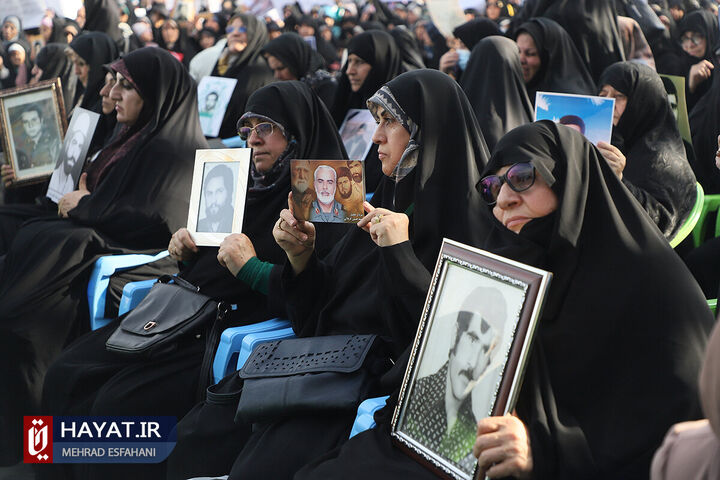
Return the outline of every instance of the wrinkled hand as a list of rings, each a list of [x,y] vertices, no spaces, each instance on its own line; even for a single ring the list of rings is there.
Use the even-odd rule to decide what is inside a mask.
[[[616,147],[611,144],[604,142],[598,142],[597,147],[603,156],[620,180],[623,178],[623,171],[626,165],[626,158],[622,152]]]
[[[80,178],[78,188],[79,189],[68,193],[61,197],[58,203],[58,215],[64,218],[68,218],[68,212],[77,206],[81,198],[92,193],[87,189],[86,184],[87,174],[83,173]]]
[[[168,248],[169,253],[171,258],[176,261],[189,261],[193,259],[198,252],[198,248],[192,238],[189,232],[186,228],[180,228],[171,238]]]
[[[717,140],[718,142],[718,149],[716,153],[715,160],[716,166],[719,170],[720,168],[720,135],[719,135]]]
[[[481,474],[479,478],[486,476],[493,478],[513,477],[520,479],[530,479],[533,469],[533,462],[530,442],[526,428],[522,421],[516,417],[510,414],[503,416],[490,417],[480,420],[478,424],[476,441],[473,447],[473,455],[478,458],[478,466]]]
[[[439,70],[447,74],[453,73],[453,69],[457,64],[459,60],[459,55],[456,50],[452,49],[447,52],[441,56],[439,63]]]
[[[697,87],[711,76],[714,65],[707,60],[702,60],[702,61],[694,65],[690,69],[689,76],[688,87],[691,93],[694,93]]]
[[[311,222],[305,221],[298,221],[294,215],[294,209],[292,197],[292,191],[288,196],[288,209],[283,209],[273,229],[273,235],[277,244],[284,250],[291,264],[296,275],[300,273],[305,269],[314,249],[315,235],[315,227]]]
[[[383,247],[395,245],[409,240],[409,217],[403,213],[398,213],[382,208],[374,208],[367,200],[363,205],[367,215],[357,223],[357,226],[370,234],[371,238],[378,246]]]
[[[236,277],[238,273],[251,258],[257,256],[254,247],[250,239],[244,234],[233,234],[226,237],[220,245],[217,257],[219,263],[230,271]]]
[[[7,164],[3,164],[0,168],[0,176],[2,180],[3,184],[6,188],[12,186],[15,179],[15,175],[13,170],[11,166]]]

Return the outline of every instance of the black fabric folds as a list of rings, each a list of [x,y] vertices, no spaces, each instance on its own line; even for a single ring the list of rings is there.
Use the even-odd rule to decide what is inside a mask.
[[[247,46],[238,56],[223,75],[219,75],[216,65],[213,71],[212,75],[238,79],[238,81],[227,107],[219,133],[219,138],[228,138],[237,135],[236,122],[244,112],[247,100],[252,93],[259,88],[273,81],[273,75],[261,53],[262,49],[269,40],[265,24],[252,15],[240,14],[239,16],[247,30]]]
[[[87,32],[102,32],[109,35],[120,51],[124,49],[124,39],[121,31],[119,27],[120,19],[120,9],[117,2],[113,0],[86,0],[84,4],[86,15],[86,21],[83,30]]]
[[[473,49],[460,83],[472,106],[484,137],[491,151],[502,136],[513,128],[533,121],[533,109],[524,84],[517,44],[508,38],[497,36],[490,36],[480,41]]]
[[[519,26],[515,34],[515,39],[519,33],[526,32],[533,38],[541,58],[541,67],[527,85],[528,95],[533,103],[535,100],[535,92],[542,91],[590,95],[596,93],[595,84],[586,66],[567,32],[556,21],[546,18],[534,18]]]
[[[498,24],[491,20],[486,18],[476,18],[465,23],[457,27],[453,30],[453,35],[461,40],[470,51],[485,37],[499,35],[504,35],[497,25]]]
[[[527,0],[514,21],[518,23],[532,17],[545,17],[554,20],[564,28],[572,39],[578,51],[593,79],[597,80],[602,72],[610,65],[616,62],[625,60],[623,44],[619,32],[616,17],[615,0]]]
[[[600,85],[610,85],[628,97],[626,109],[613,129],[613,144],[625,154],[627,162],[623,174],[623,182],[641,204],[668,240],[673,238],[691,211],[695,200],[695,177],[686,156],[685,149],[661,79],[650,67],[632,62],[620,62],[608,68],[601,77]]]
[[[75,92],[77,77],[75,76],[73,63],[65,53],[68,44],[60,43],[49,43],[42,48],[38,53],[36,59],[36,64],[42,71],[39,81],[49,80],[60,77],[62,86],[64,102],[66,108],[71,108]]]
[[[89,64],[89,71],[87,83],[82,101],[80,107],[99,113],[101,112],[101,99],[99,92],[103,85],[106,72],[102,66],[110,63],[118,57],[118,50],[116,45],[108,35],[102,32],[88,32],[80,35],[71,42],[70,47]]]
[[[720,132],[717,127],[720,123],[720,75],[713,75],[712,86],[692,110],[689,116],[690,128],[692,135],[692,140],[696,159],[694,167],[695,173],[706,194],[720,194],[720,172],[717,168],[715,162],[716,152],[718,148],[717,137]]]
[[[413,33],[408,28],[403,25],[398,25],[389,32],[399,49],[401,54],[401,66],[402,73],[413,70],[425,68],[421,52],[416,41]]]

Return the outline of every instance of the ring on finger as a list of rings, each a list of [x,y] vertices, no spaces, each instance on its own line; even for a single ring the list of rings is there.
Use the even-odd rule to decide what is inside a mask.
[[[374,217],[373,218],[373,223],[377,223],[376,224],[381,222],[383,215],[384,214],[379,214]]]

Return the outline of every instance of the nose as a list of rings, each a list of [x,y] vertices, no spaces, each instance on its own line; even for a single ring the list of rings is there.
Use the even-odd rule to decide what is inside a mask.
[[[385,142],[386,138],[381,129],[380,125],[378,125],[375,130],[372,137],[372,142],[379,145]]]
[[[248,142],[247,140],[248,145],[259,145],[263,143],[263,141],[258,135],[256,130],[252,130],[249,137],[248,138]]]
[[[507,185],[507,183],[503,183],[501,187],[497,197],[496,204],[499,208],[504,209],[517,205],[521,200],[521,196]]]

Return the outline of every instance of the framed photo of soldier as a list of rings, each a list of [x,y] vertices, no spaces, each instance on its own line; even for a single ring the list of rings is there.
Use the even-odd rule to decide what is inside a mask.
[[[339,130],[344,145],[349,159],[364,160],[373,144],[372,137],[376,128],[375,120],[369,110],[365,109],[350,109],[347,114]]]
[[[67,124],[60,79],[41,82],[33,85],[4,90],[0,91],[0,117],[3,147],[6,161],[12,167],[15,177],[14,184],[34,183],[47,179],[55,169],[57,158],[61,149]]]
[[[365,216],[363,205],[365,194],[364,162],[356,160],[314,160],[292,159],[291,164],[291,187],[293,203],[293,214],[298,220],[325,223],[356,223]]]
[[[75,189],[82,171],[83,165],[95,131],[100,114],[76,106],[71,120],[51,176],[46,196],[57,203],[61,197]]]
[[[252,149],[204,149],[196,152],[187,228],[197,246],[219,246],[227,235],[241,232],[242,226],[251,153]]]
[[[392,421],[392,439],[407,453],[442,477],[457,480],[478,479],[477,461],[472,452],[476,437],[477,421],[489,416],[504,415],[514,409],[534,331],[551,278],[552,274],[445,238],[441,248]]]

